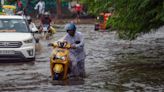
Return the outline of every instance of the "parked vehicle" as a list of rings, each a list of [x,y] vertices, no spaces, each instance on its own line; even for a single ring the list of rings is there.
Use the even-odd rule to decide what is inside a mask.
[[[35,45],[36,43],[34,37],[31,32],[24,16],[8,15],[0,15],[0,60],[12,60],[31,61],[35,60]]]

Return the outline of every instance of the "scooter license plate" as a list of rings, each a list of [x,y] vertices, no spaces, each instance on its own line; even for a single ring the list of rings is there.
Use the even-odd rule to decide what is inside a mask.
[[[45,31],[48,31],[48,28],[47,27],[43,27],[44,32]]]
[[[12,50],[0,50],[0,55],[7,55],[14,54],[16,53]]]

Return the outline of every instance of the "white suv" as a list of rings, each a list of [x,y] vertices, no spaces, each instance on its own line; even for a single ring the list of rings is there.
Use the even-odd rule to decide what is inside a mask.
[[[34,37],[31,32],[25,19],[23,16],[18,16],[14,15],[10,16],[6,15],[0,15],[0,60],[18,60],[34,60],[35,58],[35,42],[36,44]]]

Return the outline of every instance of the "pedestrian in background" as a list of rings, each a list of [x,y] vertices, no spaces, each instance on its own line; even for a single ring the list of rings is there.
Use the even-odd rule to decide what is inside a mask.
[[[34,8],[37,12],[37,18],[39,18],[44,14],[45,10],[45,2],[43,0],[39,0],[39,1],[35,6]]]
[[[76,17],[78,23],[80,21],[80,17],[82,10],[82,6],[79,4],[77,4],[75,5]]]
[[[16,10],[17,12],[22,11],[23,11],[23,5],[21,1],[19,0],[17,0],[16,5],[17,9]]]

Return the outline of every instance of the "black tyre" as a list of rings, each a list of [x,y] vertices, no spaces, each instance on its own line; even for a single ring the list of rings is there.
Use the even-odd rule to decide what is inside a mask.
[[[94,29],[96,31],[100,30],[99,29],[99,24],[95,24]]]
[[[53,80],[54,79],[55,80],[59,80],[59,73],[55,73],[54,76]]]

